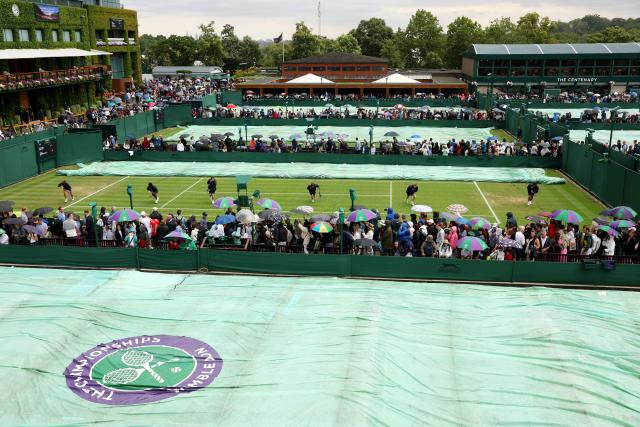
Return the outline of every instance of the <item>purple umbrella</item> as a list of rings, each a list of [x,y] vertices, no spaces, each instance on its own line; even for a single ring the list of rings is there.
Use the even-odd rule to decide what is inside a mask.
[[[278,211],[282,210],[280,205],[279,204],[279,203],[274,200],[267,198],[263,198],[258,201],[257,204],[258,205],[266,209],[270,209]]]
[[[366,209],[360,209],[354,211],[348,216],[347,220],[351,223],[364,222],[377,218],[376,214],[370,210]]]
[[[129,222],[138,220],[140,218],[140,214],[134,210],[128,209],[123,209],[115,212],[110,218],[111,222]]]
[[[576,224],[582,223],[584,218],[576,212],[572,210],[568,210],[557,210],[553,212],[551,218],[563,223]]]
[[[498,243],[498,247],[499,246],[506,249],[507,248],[511,248],[522,249],[522,245],[518,242],[515,240],[507,238],[505,238]]]
[[[601,212],[601,214],[627,220],[635,218],[637,216],[637,212],[633,209],[629,207],[625,206],[620,206]]]
[[[488,248],[487,244],[482,240],[478,238],[474,237],[465,237],[458,240],[456,244],[459,249],[470,251],[483,251]]]
[[[213,206],[213,207],[221,209],[227,208],[231,208],[236,206],[235,200],[231,197],[222,197],[214,201]]]
[[[627,220],[618,220],[611,222],[609,225],[614,228],[618,229],[622,229],[629,228],[637,226],[636,225],[633,221]]]

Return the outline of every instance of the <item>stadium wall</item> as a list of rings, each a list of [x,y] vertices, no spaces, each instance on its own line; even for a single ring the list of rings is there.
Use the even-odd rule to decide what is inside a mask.
[[[484,121],[456,120],[388,120],[378,119],[374,120],[364,119],[316,119],[310,122],[302,119],[268,119],[216,118],[207,119],[195,118],[190,124],[194,125],[209,126],[233,126],[240,127],[245,125],[250,126],[301,126],[318,125],[336,127],[366,127],[370,126],[377,127],[407,127],[440,128],[490,128],[496,125],[494,122],[488,120]]]
[[[404,155],[374,155],[311,153],[260,153],[232,152],[228,153],[204,151],[198,152],[170,152],[136,151],[132,157],[125,151],[104,151],[104,161],[134,161],[167,162],[175,161],[186,162],[242,162],[265,163],[282,163],[299,162],[310,163],[359,164],[408,165],[441,166],[490,167],[503,167],[522,168],[526,167],[556,169],[562,166],[562,158],[530,156],[473,157],[453,156],[440,156],[436,157]]]
[[[128,248],[94,248],[27,246],[1,246],[0,251],[0,263],[12,265],[34,265],[46,267],[60,267],[130,269],[189,272],[216,271],[234,273],[381,278],[386,279],[429,280],[463,282],[485,282],[509,285],[514,283],[570,285],[596,287],[612,286],[622,288],[640,286],[640,265],[615,265],[595,263],[564,263],[485,261],[447,259],[334,255],[330,256],[274,253],[262,253],[212,250],[184,251],[144,250]]]
[[[476,102],[463,102],[458,99],[446,99],[427,100],[415,100],[407,101],[400,99],[383,99],[379,100],[371,99],[366,99],[361,101],[355,100],[331,100],[330,103],[338,108],[346,105],[359,106],[363,106],[373,108],[388,108],[400,104],[412,108],[427,106],[435,108],[464,107],[475,108]],[[307,107],[323,107],[328,103],[324,101],[284,99],[258,99],[252,100],[249,98],[243,102],[243,106],[253,106],[257,107],[268,106],[280,106],[284,107],[286,102],[290,108]]]

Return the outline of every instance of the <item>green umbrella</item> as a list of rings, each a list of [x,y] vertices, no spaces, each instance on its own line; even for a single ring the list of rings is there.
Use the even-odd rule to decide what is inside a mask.
[[[483,251],[488,248],[487,244],[482,240],[478,238],[474,237],[465,237],[457,241],[457,248],[459,249],[466,250],[471,252],[476,251]]]
[[[565,210],[557,210],[553,212],[551,218],[557,221],[564,223],[578,224],[583,222],[584,220],[582,216],[576,212],[571,210],[563,209]]]

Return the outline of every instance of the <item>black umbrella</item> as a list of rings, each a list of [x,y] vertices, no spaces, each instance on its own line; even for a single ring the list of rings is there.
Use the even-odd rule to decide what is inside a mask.
[[[507,249],[507,248],[511,248],[522,249],[522,245],[518,242],[512,239],[502,239],[498,244],[498,246]]]
[[[27,224],[21,219],[23,218],[8,218],[3,220],[3,224],[8,225],[22,225]]]
[[[189,138],[190,135],[188,134],[183,134],[178,137],[180,138],[185,138],[183,139]]]
[[[263,135],[257,134],[253,135],[252,134],[252,138],[256,139],[260,139],[263,138]]]
[[[223,135],[225,136],[234,136],[235,134],[231,132],[228,132]]]
[[[12,211],[12,208],[15,203],[15,202],[7,200],[5,201],[0,201],[0,212],[8,212]]]
[[[277,139],[280,137],[276,135],[272,135],[268,137],[270,138],[269,139]]]
[[[52,211],[54,209],[50,207],[42,207],[33,211],[33,215],[36,216],[40,216]]]
[[[322,221],[327,222],[331,220],[332,216],[327,214],[318,214],[311,217],[311,221],[314,222],[320,222]]]
[[[25,211],[24,213],[27,217],[28,218],[32,218],[34,215],[32,211]]]
[[[547,225],[548,223],[548,218],[547,218],[540,216],[530,215],[532,216],[527,216],[525,219],[537,225]]]
[[[366,248],[372,247],[376,245],[376,243],[374,240],[365,238],[361,238],[354,241],[353,244],[354,246]]]
[[[259,212],[258,217],[264,220],[269,220],[274,222],[278,222],[286,220],[288,217],[279,211],[274,210],[270,209],[266,209],[266,210]]]
[[[389,137],[399,137],[400,135],[400,134],[394,131],[390,131],[386,133],[385,132],[384,136]]]
[[[217,138],[221,139],[225,137],[224,136],[223,134],[211,134],[210,136],[213,140],[213,138]]]
[[[23,228],[27,233],[36,233],[36,227],[31,225],[24,225]]]

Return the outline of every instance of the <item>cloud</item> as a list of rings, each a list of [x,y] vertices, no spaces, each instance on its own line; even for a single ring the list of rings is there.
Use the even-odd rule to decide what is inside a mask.
[[[444,28],[458,16],[468,16],[484,25],[501,15],[516,20],[525,13],[536,12],[553,20],[569,20],[589,14],[598,14],[608,18],[638,16],[638,0],[617,0],[615,9],[609,2],[598,0],[564,0],[560,3],[551,1],[535,2],[525,0],[493,2],[485,0],[460,0],[454,4],[431,0],[397,0],[393,2],[386,0],[324,0],[322,4],[322,35],[335,37],[357,26],[360,20],[381,16],[393,29],[406,26],[412,14],[419,8],[428,10],[436,15]],[[239,36],[249,35],[256,39],[266,39],[274,37],[283,32],[288,39],[294,31],[296,22],[303,21],[316,32],[318,28],[317,1],[306,1],[280,0],[274,3],[261,0],[250,0],[218,3],[189,0],[174,1],[164,0],[124,0],[127,8],[137,10],[140,33],[157,34],[195,34],[200,24],[215,21],[219,31],[227,22],[234,26]]]

